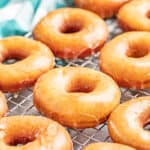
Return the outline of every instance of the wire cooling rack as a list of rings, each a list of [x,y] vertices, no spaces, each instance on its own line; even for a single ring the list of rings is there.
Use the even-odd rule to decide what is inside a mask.
[[[74,146],[74,150],[80,150],[86,145],[90,143],[102,141],[112,142],[107,129],[107,123],[105,123],[93,128],[89,128],[82,130],[75,130],[67,128],[68,131],[73,141]],[[33,105],[32,99],[33,100],[32,88],[30,88],[15,94],[7,93],[6,96],[8,100],[8,103],[9,111],[6,116],[19,115],[40,115],[40,114]],[[83,59],[79,59],[71,61],[66,61],[56,58],[56,67],[67,66],[79,66],[92,68],[96,70],[99,70],[98,63],[98,53],[90,57]],[[150,89],[146,90],[134,90],[121,88],[122,95],[121,99],[121,103],[122,102],[129,99],[142,96],[146,96],[150,95]],[[106,20],[106,22],[109,28],[110,32],[109,40],[113,38],[115,36],[121,33],[121,29],[119,28],[115,19],[109,19],[111,20]],[[32,37],[31,33],[29,33],[25,36],[30,38]]]

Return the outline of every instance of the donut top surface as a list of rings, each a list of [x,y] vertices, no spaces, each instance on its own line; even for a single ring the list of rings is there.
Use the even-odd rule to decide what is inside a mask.
[[[150,48],[149,50],[150,44],[150,33],[148,32],[130,32],[119,35],[106,44],[101,51],[100,56],[99,62],[100,68],[101,70],[109,75],[121,86],[131,88],[141,89],[150,88]]]
[[[60,68],[57,68],[50,71],[40,77],[36,84],[34,88],[34,103],[37,108],[41,112],[45,115],[59,122],[64,125],[68,126],[72,128],[80,128],[93,127],[105,121],[107,117],[120,102],[120,91],[118,87],[114,81],[108,76],[98,71],[92,69],[79,67],[64,67]]]
[[[10,117],[5,117],[0,120],[0,149],[3,150],[30,150],[28,149],[37,150],[72,150],[72,143],[68,133],[66,131],[62,126],[55,122],[49,119],[43,117],[31,116],[12,116]],[[20,146],[17,144],[21,144]]]
[[[110,116],[108,123],[108,126],[111,137],[113,140],[114,141],[120,143],[129,145],[141,150],[149,150],[150,148],[150,132],[144,128],[150,123],[150,96],[144,96],[146,97],[141,97],[133,99],[124,103],[120,105],[114,110]]]
[[[94,52],[99,50],[104,44],[107,39],[108,35],[108,31],[107,26],[103,20],[100,17],[93,13],[82,9],[76,8],[63,8],[50,12],[44,17],[42,19],[35,27],[33,31],[34,38],[40,41],[41,41],[51,48],[54,53],[55,56],[66,59],[71,59],[82,58],[90,55]]]
[[[128,31],[150,31],[150,18],[149,20],[150,14],[150,1],[148,0],[132,0],[132,1],[124,5],[119,11],[118,16],[117,14],[118,21],[120,25],[123,29],[123,30]]]
[[[79,7],[92,11],[98,14],[100,17],[105,18],[109,18],[116,14],[121,6],[122,6],[126,3],[132,0],[75,0],[76,5]]]
[[[113,143],[93,143],[91,144],[89,144],[86,148],[85,146],[84,150],[137,150],[135,149],[125,145]]]
[[[12,37],[5,38],[0,40],[0,90],[7,92],[12,92],[20,90],[30,86],[33,85],[39,76],[48,70],[54,67],[54,58],[52,53],[48,47],[41,43],[24,37],[14,36]],[[11,64],[3,64],[3,60],[4,61],[11,58],[19,60],[15,63]]]

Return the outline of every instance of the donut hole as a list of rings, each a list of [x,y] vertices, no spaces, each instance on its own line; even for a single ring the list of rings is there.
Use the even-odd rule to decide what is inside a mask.
[[[69,83],[68,87],[67,85],[68,89],[67,87],[67,92],[72,93],[88,93],[92,92],[95,88],[95,83],[92,81],[88,80],[84,80],[84,78],[82,79],[77,79]]]
[[[144,126],[144,130],[150,131],[150,122],[148,123]]]
[[[148,110],[147,110],[144,112],[143,113],[140,117],[141,124],[143,125],[144,130],[150,131],[150,111]]]
[[[31,142],[32,142],[37,139],[40,133],[39,134],[38,129],[36,129],[28,131],[27,129],[25,132],[25,129],[23,130],[18,129],[18,130],[17,134],[15,131],[10,131],[10,129],[13,130],[12,126],[9,130],[8,128],[8,132],[4,138],[5,143],[10,146],[23,146]]]
[[[16,127],[14,126],[10,126],[6,129],[7,131],[7,133],[4,138],[5,143],[10,146],[23,146],[29,143],[34,141],[35,140],[39,137],[40,132],[39,128],[35,126],[33,128],[32,126],[26,127],[26,128],[25,130],[24,126],[20,123],[22,125],[18,126],[18,130],[12,128]],[[26,123],[25,121],[24,123]]]
[[[11,139],[11,140],[7,142],[8,145],[13,146],[21,146],[26,145],[26,144],[35,140],[35,138],[36,137],[32,136],[27,137],[23,136],[21,137],[15,137]]]
[[[8,65],[13,64],[17,62],[22,60],[23,59],[24,59],[28,56],[16,55],[6,55],[8,56],[4,56],[1,61],[2,63],[3,64]]]
[[[74,22],[70,21],[69,23],[69,21],[65,23],[65,21],[63,24],[60,28],[60,32],[66,34],[79,32],[82,28],[82,24],[78,22]]]
[[[146,16],[149,20],[150,18],[150,12],[149,10],[146,14]]]
[[[2,61],[2,63],[7,65],[17,63],[15,62],[20,61],[20,59],[14,58],[10,58],[8,59],[4,59],[6,60]]]
[[[138,47],[134,48],[136,47],[132,47],[126,51],[126,55],[129,57],[136,58],[140,58],[146,56],[149,52],[149,50],[145,48]]]

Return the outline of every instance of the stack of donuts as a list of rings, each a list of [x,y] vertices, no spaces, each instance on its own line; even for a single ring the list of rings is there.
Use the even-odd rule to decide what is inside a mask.
[[[149,18],[150,14],[150,0],[75,0],[75,3],[78,8],[62,8],[50,12],[38,22],[33,31],[33,39],[17,36],[8,37],[0,40],[0,90],[2,91],[0,94],[0,150],[73,150],[72,140],[64,127],[78,129],[91,128],[108,121],[108,128],[110,136],[115,143],[93,143],[84,148],[84,150],[150,150],[150,132],[144,128],[150,123],[150,96],[135,98],[120,104],[121,94],[119,87],[138,89],[150,89],[150,22]],[[2,92],[17,92],[34,85],[33,92],[33,101],[36,108],[43,116],[5,116],[8,109],[7,104],[7,100]],[[55,64],[55,56],[65,60],[80,59],[93,55],[100,51],[99,60],[99,65],[100,71],[82,67],[64,67],[54,68]],[[114,16],[116,17],[121,28],[125,32],[107,42],[109,31],[104,20]],[[13,58],[19,60],[13,64],[4,64],[4,61]]]

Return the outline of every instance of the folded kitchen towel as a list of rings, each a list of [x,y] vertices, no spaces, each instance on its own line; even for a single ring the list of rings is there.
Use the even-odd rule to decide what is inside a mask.
[[[73,6],[73,0],[0,0],[0,38],[1,38],[13,35],[24,35],[29,32],[33,30],[32,29],[42,16],[43,17],[48,12],[58,8],[70,6]]]

